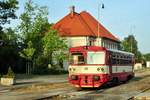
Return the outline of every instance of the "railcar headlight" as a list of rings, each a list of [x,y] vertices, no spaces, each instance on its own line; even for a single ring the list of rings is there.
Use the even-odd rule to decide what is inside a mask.
[[[100,68],[97,68],[97,71],[100,71]]]
[[[93,77],[94,81],[96,81],[100,80],[100,76],[94,75]]]
[[[73,68],[73,72],[74,71],[77,69]]]
[[[101,71],[104,72],[104,68],[101,68]]]
[[[71,78],[73,80],[78,80],[78,76],[76,75],[72,75]]]
[[[69,68],[69,72],[70,71],[73,69]]]

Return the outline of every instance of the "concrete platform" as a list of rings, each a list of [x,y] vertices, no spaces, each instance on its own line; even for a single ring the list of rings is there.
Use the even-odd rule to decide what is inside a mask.
[[[51,95],[49,94],[53,95],[53,93],[56,93],[57,94],[55,89],[51,89],[45,93],[46,92],[40,93],[42,92],[35,91],[35,93],[25,92],[15,91],[18,89],[24,88],[23,89],[27,87],[38,86],[39,84],[39,88],[42,84],[51,84],[56,83],[67,82],[67,77],[68,75],[66,74],[64,75],[48,75],[38,76],[34,76],[22,78],[22,77],[17,79],[16,82],[16,84],[11,86],[4,86],[0,84],[0,100],[31,100],[36,99],[42,97],[46,95]]]

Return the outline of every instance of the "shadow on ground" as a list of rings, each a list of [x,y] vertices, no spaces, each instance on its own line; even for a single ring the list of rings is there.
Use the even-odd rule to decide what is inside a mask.
[[[16,85],[22,85],[31,84],[40,83],[42,81],[34,81],[30,82],[18,82],[14,84]]]
[[[35,75],[33,75],[21,74],[16,74],[15,77],[17,79],[31,79],[35,77],[39,77]]]

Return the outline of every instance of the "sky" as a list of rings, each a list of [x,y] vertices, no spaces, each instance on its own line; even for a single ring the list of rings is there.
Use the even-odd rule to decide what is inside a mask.
[[[100,5],[103,3],[105,6],[105,8],[99,10],[99,17],[100,15],[99,21],[101,24],[113,34],[121,40],[131,34],[135,36],[136,40],[138,41],[138,45],[139,49],[142,53],[149,53],[150,51],[150,0],[31,0],[35,3],[41,6],[47,6],[48,8],[49,13],[48,18],[50,23],[55,23],[61,19],[69,13],[69,7],[73,5],[75,6],[75,11],[79,13],[82,11],[86,11],[90,13],[94,18],[98,19],[98,5]],[[25,3],[27,0],[18,0],[19,2],[19,8],[17,12],[16,12],[18,16],[24,11],[24,7]],[[19,20],[13,20],[10,25],[12,26],[16,26],[19,22]]]

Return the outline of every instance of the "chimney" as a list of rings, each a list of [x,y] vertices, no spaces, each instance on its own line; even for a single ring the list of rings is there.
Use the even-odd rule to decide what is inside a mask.
[[[75,8],[75,6],[71,6],[69,7],[70,9],[70,13],[72,17],[74,16]]]

